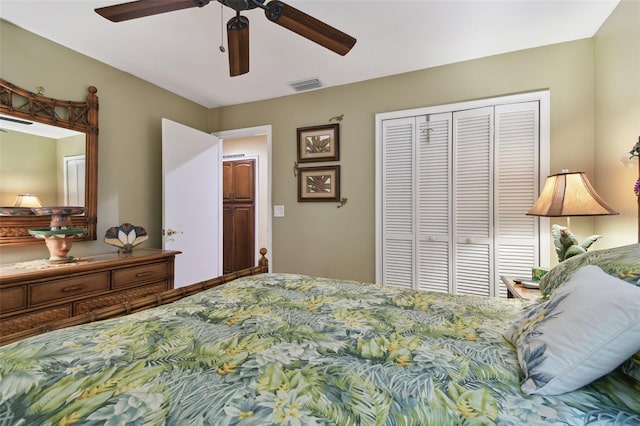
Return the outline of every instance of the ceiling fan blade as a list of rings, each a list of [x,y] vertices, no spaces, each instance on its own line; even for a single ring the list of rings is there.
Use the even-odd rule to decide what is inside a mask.
[[[229,68],[231,77],[241,75],[249,72],[249,19],[238,14],[227,22],[227,30],[229,57]]]
[[[158,14],[194,7],[202,7],[208,4],[210,0],[139,0],[95,9],[96,13],[113,22],[119,22],[142,17]]]
[[[318,44],[343,56],[349,52],[356,42],[356,39],[345,33],[301,11],[280,1],[271,1],[266,5],[265,14],[269,20],[290,30]]]

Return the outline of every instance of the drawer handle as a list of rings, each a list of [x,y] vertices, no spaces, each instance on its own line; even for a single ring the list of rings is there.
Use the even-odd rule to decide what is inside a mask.
[[[86,286],[83,284],[79,284],[81,285],[75,285],[63,288],[62,291],[63,292],[71,292],[83,289]]]
[[[143,272],[136,274],[137,279],[138,278],[141,278],[150,276],[154,273],[151,271],[145,271],[147,272]]]

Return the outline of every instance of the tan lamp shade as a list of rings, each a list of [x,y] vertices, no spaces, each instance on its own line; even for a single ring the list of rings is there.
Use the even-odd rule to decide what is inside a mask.
[[[41,203],[38,197],[34,195],[30,194],[19,194],[16,198],[14,205],[14,207],[32,208],[37,207],[42,207]]]
[[[528,211],[527,215],[551,217],[613,215],[618,214],[599,196],[590,183],[584,172],[563,172],[548,176],[542,192],[532,208]]]

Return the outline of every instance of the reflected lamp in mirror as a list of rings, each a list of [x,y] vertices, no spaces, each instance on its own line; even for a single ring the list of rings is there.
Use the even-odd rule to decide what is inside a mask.
[[[36,195],[30,194],[18,194],[14,203],[14,207],[27,208],[34,208],[43,207],[39,199]]]
[[[596,192],[584,172],[574,172],[564,171],[560,173],[548,176],[543,189],[538,199],[527,213],[527,215],[549,217],[567,217],[567,227],[553,225],[552,232],[559,261],[563,261],[574,255],[586,252],[589,246],[601,236],[592,235],[580,243],[570,231],[570,216],[589,216],[618,215]]]

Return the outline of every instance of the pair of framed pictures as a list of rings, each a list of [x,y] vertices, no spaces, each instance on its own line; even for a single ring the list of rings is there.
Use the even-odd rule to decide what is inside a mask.
[[[339,124],[332,124],[307,127],[297,129],[297,158],[299,163],[334,161],[339,161]],[[320,201],[338,202],[340,198],[340,165],[334,165],[298,168],[298,202]]]

